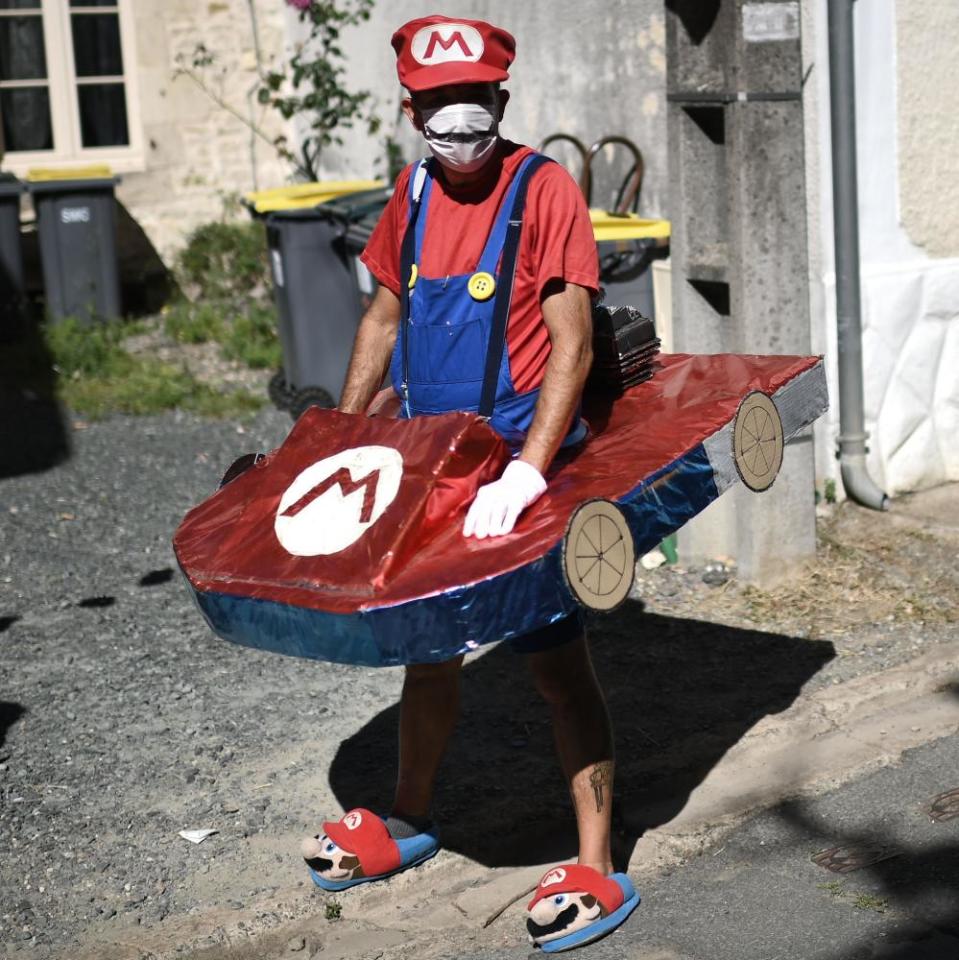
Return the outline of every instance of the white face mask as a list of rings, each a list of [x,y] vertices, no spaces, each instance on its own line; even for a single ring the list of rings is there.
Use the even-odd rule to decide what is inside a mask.
[[[440,163],[457,171],[467,173],[480,169],[493,153],[498,137],[498,122],[493,104],[459,103],[420,111],[424,122],[424,135],[431,151]]]

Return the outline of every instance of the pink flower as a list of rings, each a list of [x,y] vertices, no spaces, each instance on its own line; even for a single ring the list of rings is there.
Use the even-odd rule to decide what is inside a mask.
[[[305,11],[310,7],[312,0],[286,0],[287,4],[301,11]]]

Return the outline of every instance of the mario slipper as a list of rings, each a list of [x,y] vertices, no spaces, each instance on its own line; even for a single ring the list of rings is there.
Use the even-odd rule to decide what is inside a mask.
[[[438,836],[433,830],[405,839],[396,840],[391,837],[382,818],[364,808],[356,808],[346,813],[339,822],[324,822],[323,833],[303,841],[302,851],[315,885],[326,891],[341,891],[360,884],[383,879],[408,868],[421,864],[436,854],[439,848]]]
[[[528,907],[527,927],[531,943],[546,952],[560,952],[597,940],[621,925],[640,902],[640,897],[625,874],[620,873],[607,877],[590,867],[579,865],[567,865],[552,869],[544,875]]]

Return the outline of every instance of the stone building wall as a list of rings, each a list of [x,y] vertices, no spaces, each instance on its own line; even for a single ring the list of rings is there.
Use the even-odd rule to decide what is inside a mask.
[[[285,182],[289,169],[267,142],[251,142],[250,130],[238,119],[214,103],[186,76],[175,77],[178,54],[190,58],[198,41],[218,56],[218,66],[209,72],[223,71],[222,92],[227,103],[243,116],[249,116],[248,94],[256,78],[254,17],[261,55],[267,62],[283,54],[288,16],[282,0],[135,0],[140,116],[144,135],[146,170],[125,174],[117,195],[167,261],[193,227],[222,215],[224,194],[244,193],[254,188],[255,181],[264,186]],[[282,129],[282,124],[254,104],[254,118],[274,136]]]
[[[257,75],[251,3],[263,63],[275,63],[304,30],[283,0],[135,0],[140,112],[144,135],[146,170],[125,174],[118,195],[167,262],[193,227],[221,215],[224,196],[289,182],[291,170],[267,143],[252,140],[247,126],[205,96],[188,77],[175,77],[177,55],[189,57],[200,40],[217,55],[225,100],[241,115],[249,116],[248,94]],[[646,216],[666,216],[666,178],[664,17],[660,0],[586,2],[567,0],[522,6],[502,0],[449,0],[441,6],[448,15],[488,19],[511,30],[517,38],[518,54],[508,85],[512,96],[503,135],[535,145],[551,132],[568,131],[588,143],[607,133],[633,138],[643,151],[646,169],[641,208]],[[336,179],[382,176],[386,171],[384,135],[395,136],[408,159],[423,155],[425,147],[398,113],[400,94],[389,38],[396,27],[410,18],[434,12],[435,5],[419,0],[378,3],[368,24],[348,30],[343,38],[347,62],[345,82],[350,89],[370,89],[385,126],[373,137],[360,127],[343,131],[344,145],[327,149],[322,162],[323,176]],[[625,169],[625,155],[611,156],[596,162],[596,204],[604,203]],[[254,115],[272,137],[282,130],[278,119],[254,104]]]

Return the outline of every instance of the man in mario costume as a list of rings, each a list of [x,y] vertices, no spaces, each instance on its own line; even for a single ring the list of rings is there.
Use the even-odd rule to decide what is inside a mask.
[[[406,168],[361,258],[381,286],[360,324],[340,406],[343,412],[364,413],[389,370],[405,418],[457,410],[479,412],[511,445],[515,455],[498,480],[480,488],[465,518],[463,537],[496,537],[509,533],[527,508],[547,490],[546,472],[559,450],[582,442],[586,429],[579,417],[581,394],[591,363],[591,301],[598,288],[597,252],[588,211],[576,184],[563,168],[530,149],[502,138],[498,130],[510,95],[500,87],[514,58],[515,40],[508,32],[485,22],[433,15],[408,22],[393,35],[399,81],[408,92],[401,107],[425,140],[432,157]],[[609,843],[614,766],[612,734],[605,702],[594,673],[581,620],[576,615],[509,642],[528,661],[535,685],[550,706],[558,755],[569,785],[579,833],[578,864],[553,868],[543,878],[528,908],[527,925],[532,942],[553,953],[593,940],[620,925],[640,901],[626,876],[613,871]],[[407,666],[401,701],[399,767],[393,807],[386,818],[359,807],[303,843],[303,852],[316,885],[330,892],[377,880],[422,862],[437,852],[439,839],[430,814],[435,775],[457,718],[462,656],[444,663]]]

